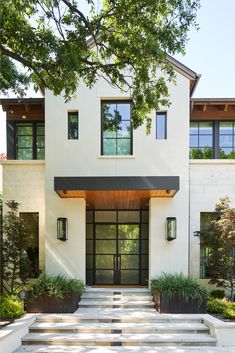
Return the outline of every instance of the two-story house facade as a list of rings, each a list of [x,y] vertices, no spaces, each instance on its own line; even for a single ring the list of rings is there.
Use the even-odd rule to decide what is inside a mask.
[[[200,76],[174,59],[169,58],[175,70],[177,84],[169,83],[171,106],[151,113],[152,123],[151,133],[147,136],[144,125],[134,130],[131,123],[131,97],[101,79],[90,89],[81,83],[77,90],[76,98],[65,104],[63,96],[55,96],[47,90],[43,99],[2,99],[1,104],[7,115],[7,160],[1,161],[3,172],[3,195],[4,201],[13,199],[20,203],[20,213],[27,223],[32,242],[25,251],[29,264],[29,271],[33,277],[41,270],[51,274],[59,274],[83,280],[87,285],[147,285],[149,279],[163,272],[191,274],[196,277],[203,277],[203,255],[198,238],[193,237],[193,232],[199,229],[208,212],[212,212],[219,197],[228,195],[235,206],[235,161],[233,153],[235,149],[235,99],[224,100],[192,99],[191,97]]]

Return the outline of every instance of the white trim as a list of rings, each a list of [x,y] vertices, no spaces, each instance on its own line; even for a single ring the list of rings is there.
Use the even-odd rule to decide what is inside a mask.
[[[133,155],[99,155],[98,154],[97,159],[134,159],[137,158]]]
[[[17,319],[12,323],[4,327],[0,330],[0,351],[6,353],[11,353],[21,346],[21,339],[29,332],[29,328],[36,319],[37,314],[27,314],[22,317],[23,318]]]
[[[45,165],[45,160],[0,160],[0,164],[3,165]]]
[[[191,159],[190,162],[190,164],[195,165],[195,164],[198,165],[202,164],[203,165],[207,165],[211,164],[218,165],[235,165],[235,159],[195,159]]]

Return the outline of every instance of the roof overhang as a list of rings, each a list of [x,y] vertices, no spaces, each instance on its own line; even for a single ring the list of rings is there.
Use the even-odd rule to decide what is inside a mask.
[[[183,64],[171,56],[169,55],[167,55],[167,59],[168,61],[173,67],[176,71],[180,73],[184,76],[190,80],[190,97],[192,96],[194,92],[201,77],[201,76],[202,75],[198,74]]]
[[[191,120],[224,120],[234,120],[235,116],[235,98],[192,98],[191,101]]]
[[[0,104],[2,105],[2,109],[5,113],[6,111],[6,116],[7,120],[19,120],[26,119],[26,121],[31,120],[44,120],[44,98],[3,98],[5,99],[0,99]]]
[[[95,209],[144,209],[148,208],[149,199],[153,197],[162,198],[170,198],[174,196],[179,189],[180,180],[178,176],[122,176],[118,177],[54,177],[54,189],[61,198],[85,198],[88,208]]]

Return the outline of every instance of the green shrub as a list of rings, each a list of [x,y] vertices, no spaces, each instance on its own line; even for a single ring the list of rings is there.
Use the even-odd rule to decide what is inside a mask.
[[[16,296],[12,295],[4,295],[0,296],[0,318],[3,319],[12,319],[17,318],[23,315],[25,313],[24,312],[21,300]]]
[[[229,304],[229,303],[226,299],[210,298],[209,298],[207,302],[207,308],[208,312],[217,313],[222,313],[228,308]]]
[[[41,274],[38,278],[33,284],[30,293],[34,298],[36,298],[45,293],[51,296],[62,299],[65,295],[72,292],[74,293],[81,294],[84,290],[84,284],[80,281],[76,279],[70,279],[59,275],[57,276],[50,276],[45,274]]]
[[[210,293],[210,297],[214,298],[223,299],[225,296],[225,290],[221,289],[216,289],[218,290],[212,290]]]
[[[233,309],[233,307],[229,305],[229,306],[228,308],[224,310],[223,314],[225,318],[230,319],[235,319],[235,306]]]
[[[188,277],[182,274],[170,274],[164,273],[158,277],[151,280],[150,282],[152,290],[156,290],[160,292],[163,292],[166,296],[171,297],[178,295],[183,299],[187,301],[191,300],[195,300],[199,304],[205,300],[207,296],[207,289],[202,285],[194,278]]]

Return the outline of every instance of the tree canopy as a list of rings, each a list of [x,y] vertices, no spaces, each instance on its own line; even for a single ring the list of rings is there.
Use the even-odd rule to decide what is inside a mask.
[[[187,37],[190,26],[196,26],[196,16],[200,0],[102,0],[102,7],[97,0],[83,0],[88,9],[84,11],[80,1],[72,0],[2,0],[0,8],[0,48],[1,54],[0,91],[6,93],[10,88],[21,95],[31,81],[38,88],[52,90],[55,95],[64,94],[66,100],[70,99],[76,91],[81,78],[89,88],[93,86],[99,77],[103,77],[116,87],[120,87],[127,92],[133,98],[132,113],[133,126],[137,127],[145,121],[148,127],[149,122],[148,113],[153,109],[158,109],[159,105],[169,105],[169,100],[166,80],[158,72],[163,71],[169,81],[174,78],[173,68],[167,60],[167,54],[184,53]],[[17,63],[21,64],[25,70],[21,72]]]

